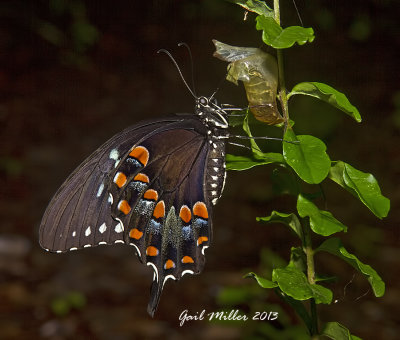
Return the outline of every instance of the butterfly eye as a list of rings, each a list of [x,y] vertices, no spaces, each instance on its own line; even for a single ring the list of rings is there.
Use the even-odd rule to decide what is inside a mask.
[[[208,105],[208,99],[205,97],[199,97],[199,103],[202,105]]]

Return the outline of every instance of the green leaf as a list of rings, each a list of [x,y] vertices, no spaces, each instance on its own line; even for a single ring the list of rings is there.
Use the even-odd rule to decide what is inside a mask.
[[[378,182],[372,174],[363,172],[342,161],[336,161],[330,170],[329,178],[347,190],[356,197],[374,213],[378,218],[382,218],[386,217],[390,209],[390,200],[381,194],[381,191]]]
[[[344,326],[341,324],[337,322],[327,322],[323,327],[322,332],[321,330],[321,335],[323,335],[334,340],[363,340],[355,335],[351,335],[350,331]]]
[[[330,170],[331,162],[326,152],[326,145],[319,139],[309,135],[304,135],[296,136],[292,130],[288,129],[285,134],[284,139],[288,141],[300,141],[296,144],[292,143],[283,143],[283,156],[287,164],[289,164],[302,180],[310,184],[317,184],[326,178]]]
[[[310,221],[310,226],[313,231],[318,234],[324,236],[329,236],[337,232],[343,231],[346,232],[348,228],[332,216],[330,212],[318,209],[318,207],[313,203],[300,194],[297,201],[297,209],[299,214],[301,218],[309,217]]]
[[[262,153],[263,158],[257,159],[245,156],[238,156],[230,154],[226,154],[226,170],[233,170],[240,171],[249,169],[253,167],[267,164],[276,163],[284,163],[283,155],[279,153]]]
[[[292,46],[296,43],[302,45],[308,42],[312,42],[315,38],[313,28],[306,28],[298,26],[294,26],[288,27],[283,29],[275,20],[273,17],[269,17],[260,15],[256,19],[256,30],[263,30],[262,38],[265,43],[270,46],[276,49],[281,49],[288,48]]]
[[[340,258],[349,264],[364,275],[367,279],[371,286],[376,297],[382,297],[385,291],[385,284],[381,278],[372,267],[361,262],[355,255],[348,252],[344,247],[340,239],[338,238],[330,238],[322,243],[314,252],[324,251],[336,256]]]
[[[300,94],[314,97],[326,102],[344,112],[353,118],[358,122],[362,120],[359,112],[357,108],[351,104],[345,95],[326,84],[317,82],[303,82],[294,86],[293,90],[288,94],[288,98],[292,97],[291,96]]]
[[[278,286],[278,284],[269,280],[259,276],[253,272],[250,272],[243,277],[245,278],[254,278],[261,287],[269,289],[274,288]]]
[[[260,15],[263,15],[268,17],[274,15],[273,9],[267,6],[268,5],[264,2],[259,0],[227,0],[230,2],[238,5],[244,8],[249,11],[254,12]]]
[[[312,326],[312,321],[303,303],[297,300],[296,300],[289,296],[283,293],[277,289],[275,289],[276,294],[283,300],[291,306],[301,318],[304,322],[308,329],[310,330]]]
[[[289,214],[277,212],[278,211],[272,211],[271,215],[266,217],[256,217],[257,222],[270,223],[281,223],[288,226],[298,235],[301,240],[303,240],[303,234],[302,230],[301,225],[296,215],[292,213]]]
[[[330,304],[332,300],[332,292],[328,289],[320,285],[316,284],[311,284],[309,283],[305,274],[296,268],[292,267],[288,267],[284,268],[277,268],[273,270],[272,277],[272,281],[277,282],[281,290],[286,294],[292,297],[297,300],[307,300],[311,298],[314,298],[317,304],[321,303]]]

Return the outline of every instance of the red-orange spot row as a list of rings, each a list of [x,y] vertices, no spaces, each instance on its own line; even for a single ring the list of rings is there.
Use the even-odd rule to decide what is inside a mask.
[[[192,257],[188,256],[184,256],[182,259],[182,263],[186,264],[189,263],[194,263],[194,261]]]
[[[193,211],[194,215],[195,215],[204,219],[208,219],[208,213],[207,208],[205,204],[206,203],[200,202],[196,202],[194,206],[193,207]]]
[[[141,146],[137,146],[130,152],[129,156],[136,158],[143,166],[146,166],[148,162],[149,158],[149,153],[147,149],[145,147]]]
[[[156,204],[156,205],[153,212],[153,217],[157,219],[163,217],[164,217],[165,213],[165,206],[164,201],[161,201]]]
[[[120,201],[118,205],[118,209],[124,213],[125,215],[129,214],[129,213],[131,210],[131,208],[126,200],[121,200],[123,201]]]
[[[191,212],[189,208],[185,205],[183,205],[180,210],[180,214],[179,215],[182,220],[186,223],[190,222],[191,218]]]
[[[169,270],[167,269],[175,268],[175,263],[171,260],[169,259],[165,262],[164,269]]]
[[[204,236],[200,236],[197,241],[197,245],[199,246],[200,245],[204,242],[207,242],[208,241],[208,237]]]
[[[114,178],[114,182],[119,188],[123,187],[126,183],[127,182],[127,178],[125,174],[121,172],[117,172]]]
[[[146,175],[142,173],[138,173],[134,178],[134,181],[139,181],[145,183],[149,183],[149,177]]]
[[[149,200],[154,200],[154,201],[158,200],[158,195],[157,191],[153,190],[154,189],[150,189],[148,190],[144,193],[143,198]]]
[[[130,230],[129,234],[130,238],[132,238],[138,240],[143,236],[143,232],[140,231],[136,228],[134,228]]]
[[[151,256],[157,256],[159,252],[159,251],[156,247],[152,246],[148,246],[150,247],[147,247],[146,251],[146,255]]]

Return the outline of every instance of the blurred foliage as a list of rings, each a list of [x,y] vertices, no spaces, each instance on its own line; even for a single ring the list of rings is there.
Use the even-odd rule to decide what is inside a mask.
[[[349,37],[355,40],[360,41],[366,41],[370,37],[371,31],[371,21],[368,15],[366,14],[362,14],[364,15],[360,15],[356,16],[350,26],[349,31]]]
[[[81,293],[76,291],[72,291],[60,296],[56,297],[52,299],[50,305],[51,305],[51,309],[55,315],[60,316],[64,316],[68,315],[71,311],[76,310],[82,309],[86,304],[86,297]]]
[[[61,62],[77,66],[81,66],[89,61],[85,56],[89,49],[95,45],[99,39],[100,33],[96,27],[89,20],[87,13],[85,1],[81,0],[55,0],[31,2],[27,2],[20,0],[15,1],[6,1],[0,5],[0,17],[3,21],[7,20],[20,27],[21,30],[25,30],[27,35],[32,32],[45,41],[55,47],[58,51]]]

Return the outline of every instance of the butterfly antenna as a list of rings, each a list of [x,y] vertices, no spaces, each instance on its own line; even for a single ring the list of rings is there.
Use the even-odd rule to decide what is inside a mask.
[[[189,86],[186,81],[176,61],[173,57],[170,52],[164,49],[161,49],[157,51],[157,53],[161,53],[162,52],[166,54],[171,60],[174,64],[177,69],[180,76],[185,85],[194,98],[196,99],[197,97],[193,91]]]
[[[213,99],[216,94],[219,90],[227,76],[229,72],[229,69],[219,82],[217,87],[215,91],[212,94],[209,99],[209,100]]]
[[[297,14],[300,22],[302,27],[303,26],[304,26],[303,22],[298,9],[297,5],[295,0],[291,0],[293,1],[293,4],[295,8]]]
[[[196,94],[195,84],[194,77],[194,66],[193,59],[192,55],[191,50],[188,44],[184,42],[177,43],[179,47],[184,46],[187,50],[189,54],[190,63],[191,69],[191,82],[193,93]]]

